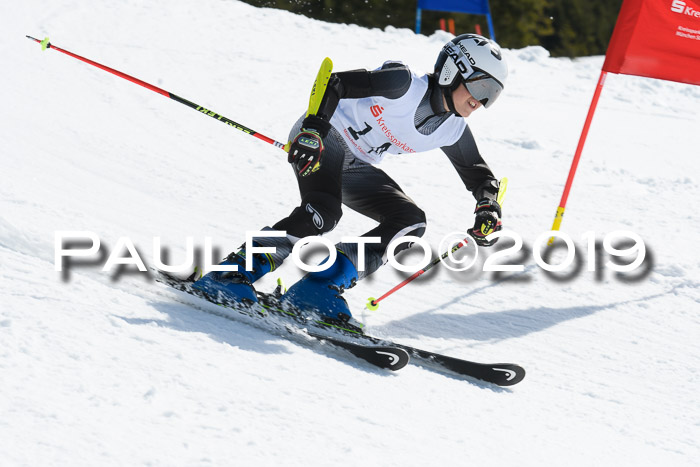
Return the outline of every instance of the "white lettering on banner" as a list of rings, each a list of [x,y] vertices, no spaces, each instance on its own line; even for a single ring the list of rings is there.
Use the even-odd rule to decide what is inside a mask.
[[[686,15],[697,18],[700,18],[700,11],[696,10],[689,6],[682,0],[673,0],[671,6],[671,11],[677,13]]]
[[[700,36],[685,33],[678,31],[676,32],[676,36],[687,38],[689,39],[700,40]]]
[[[675,35],[681,37],[696,40],[700,40],[700,30],[695,30],[681,26],[679,26],[677,31]]]
[[[673,0],[671,7],[671,11],[678,13],[683,13],[685,6],[686,5],[684,1],[680,0]]]
[[[679,26],[678,29],[680,31],[691,34],[700,34],[700,29],[695,30],[681,26]]]

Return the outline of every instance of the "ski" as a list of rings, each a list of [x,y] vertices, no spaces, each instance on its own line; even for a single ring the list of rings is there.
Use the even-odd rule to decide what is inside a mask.
[[[492,364],[475,362],[439,354],[400,344],[393,344],[398,347],[406,350],[414,362],[417,361],[424,366],[441,370],[445,370],[447,372],[470,377],[500,386],[511,386],[516,384],[523,380],[525,376],[525,369],[518,365],[507,363],[498,363]]]
[[[363,334],[355,336],[358,340],[363,340],[380,345],[387,345],[403,349],[410,355],[411,361],[427,368],[444,372],[473,378],[500,386],[513,386],[524,379],[526,372],[521,366],[510,363],[480,363],[444,355],[393,342]]]
[[[409,363],[410,359],[408,351],[398,346],[392,345],[365,345],[349,342],[313,332],[307,330],[306,334],[320,341],[329,343],[337,347],[347,350],[355,356],[381,368],[396,371],[404,367]]]
[[[351,342],[334,336],[328,335],[322,330],[311,330],[300,326],[300,322],[308,321],[305,318],[283,312],[279,309],[273,307],[273,311],[278,311],[280,315],[291,319],[289,323],[285,323],[285,329],[290,333],[300,334],[349,352],[356,357],[380,368],[395,371],[402,369],[409,363],[410,359],[408,351],[398,346],[387,344],[370,343],[366,344]],[[156,281],[225,308],[250,317],[263,318],[268,308],[261,307],[258,311],[252,307],[246,307],[236,303],[213,299],[191,287],[193,279],[181,279],[157,270],[153,270]],[[228,314],[220,313],[213,313],[219,316],[229,318]]]
[[[180,279],[158,270],[154,271],[156,281],[200,298],[245,315],[260,318],[270,314],[283,318],[288,332],[298,332],[317,340],[345,350],[356,356],[378,367],[396,371],[407,365],[409,361],[429,369],[460,376],[464,376],[500,386],[513,386],[525,378],[525,370],[521,366],[510,363],[481,363],[444,355],[378,338],[359,332],[330,325],[317,320],[312,317],[292,313],[274,305],[276,300],[273,295],[257,292],[263,306],[245,306],[235,302],[228,302],[220,297],[214,298],[206,296],[198,290],[191,287],[194,278]]]
[[[444,372],[473,378],[500,386],[511,386],[520,382],[524,379],[526,372],[521,366],[510,363],[480,363],[440,354],[397,343],[363,334],[353,335],[356,340],[362,340],[379,345],[384,345],[405,350],[411,358],[411,362],[427,368]]]

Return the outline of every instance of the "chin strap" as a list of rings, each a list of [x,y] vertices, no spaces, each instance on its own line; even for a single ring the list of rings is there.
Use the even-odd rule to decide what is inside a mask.
[[[452,95],[452,92],[454,88],[442,88],[443,94],[447,103],[449,110],[459,117],[462,117],[456,109],[454,103]]]

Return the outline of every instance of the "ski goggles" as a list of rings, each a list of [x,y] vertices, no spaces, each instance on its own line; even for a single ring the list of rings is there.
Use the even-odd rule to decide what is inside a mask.
[[[462,81],[468,92],[486,108],[490,107],[503,90],[503,86],[496,79],[489,75],[480,71],[475,71],[465,79]]]

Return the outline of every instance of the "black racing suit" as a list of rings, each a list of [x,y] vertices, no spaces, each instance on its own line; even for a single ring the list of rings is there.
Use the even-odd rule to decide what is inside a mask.
[[[302,202],[290,215],[272,226],[272,230],[283,230],[287,232],[287,238],[261,238],[255,242],[262,246],[276,246],[277,252],[271,256],[274,270],[290,253],[294,242],[303,237],[322,234],[333,229],[342,216],[341,203],[378,222],[376,227],[361,236],[366,237],[381,237],[381,243],[365,245],[365,271],[358,271],[360,279],[372,273],[386,262],[386,249],[393,239],[407,235],[422,236],[426,226],[425,214],[384,171],[355,157],[336,129],[332,127],[324,140],[321,169],[305,177],[296,174]],[[332,75],[317,115],[329,121],[340,99],[356,99],[373,96],[380,96],[391,99],[399,98],[407,92],[411,83],[411,74],[407,67],[397,63],[387,63],[381,69],[373,71],[360,70],[336,73]],[[468,125],[457,142],[441,149],[448,157],[468,190],[479,200],[485,197],[495,199],[498,191],[498,183],[490,169],[481,157]],[[452,114],[444,110],[442,92],[431,75],[428,89],[415,112],[414,121],[418,131],[427,135],[431,134]],[[357,268],[357,244],[341,244],[336,247],[348,256]],[[290,131],[290,141],[297,135],[302,126],[303,116]]]

